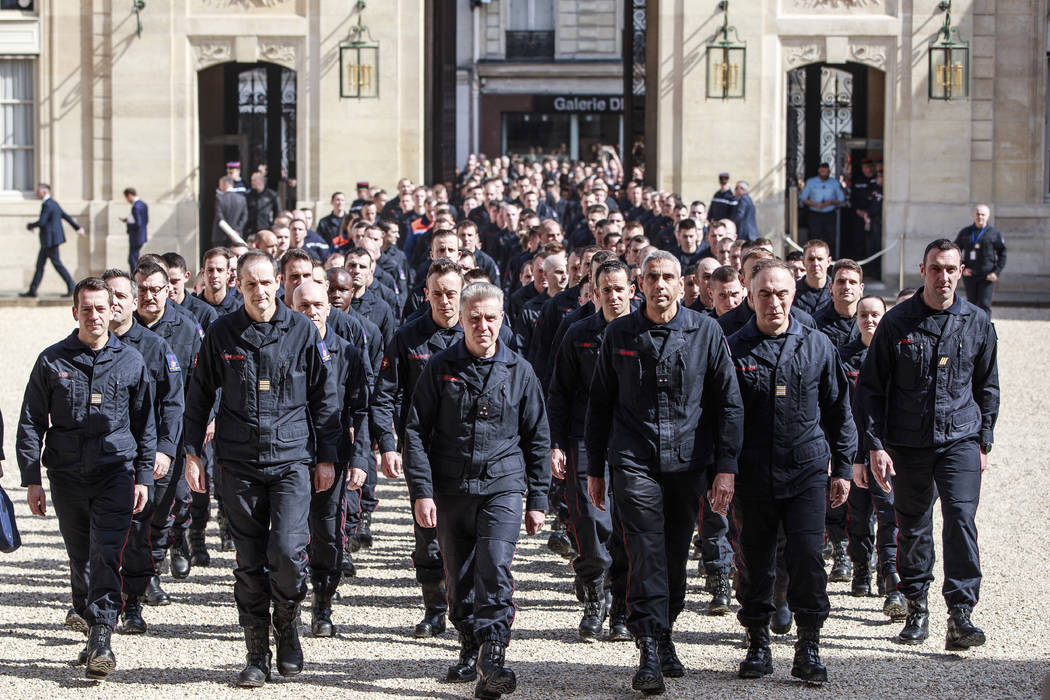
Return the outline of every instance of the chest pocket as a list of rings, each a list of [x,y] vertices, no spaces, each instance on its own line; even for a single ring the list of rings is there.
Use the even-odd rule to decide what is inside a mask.
[[[926,342],[921,338],[907,337],[900,340],[897,347],[897,360],[894,371],[894,385],[899,388],[907,390],[914,390],[920,388],[921,382],[925,372],[925,363],[928,356]]]
[[[804,361],[803,357],[795,357],[791,367],[795,407],[801,416],[810,417],[818,416],[818,406],[820,386],[820,374],[822,366]]]
[[[643,384],[644,372],[640,355],[636,349],[628,348],[613,348],[613,366],[621,384],[630,389],[640,388]]]
[[[72,422],[79,422],[83,420],[84,410],[86,403],[86,395],[87,387],[86,382],[83,378],[73,375],[68,375],[64,377],[58,376],[54,379],[53,392],[52,411],[62,411]]]
[[[304,369],[300,366],[302,361],[300,358],[293,358],[282,363],[278,373],[281,383],[280,394],[284,405],[304,405],[307,399],[306,382],[306,374]]]
[[[508,389],[505,382],[498,387],[491,389],[478,398],[476,405],[476,421],[494,424],[501,424],[503,419],[508,398]]]
[[[440,385],[440,396],[437,426],[437,431],[442,431],[454,420],[454,425],[463,426],[468,418],[470,398],[469,386],[460,378],[453,375],[444,375],[439,377]]]
[[[119,421],[127,411],[130,400],[129,379],[118,375],[109,377],[102,392],[103,398],[102,412],[106,419],[112,422]]]
[[[242,409],[248,398],[247,385],[248,381],[247,372],[247,360],[244,354],[236,350],[232,352],[222,352],[222,359],[223,367],[222,396],[223,402],[236,409]]]

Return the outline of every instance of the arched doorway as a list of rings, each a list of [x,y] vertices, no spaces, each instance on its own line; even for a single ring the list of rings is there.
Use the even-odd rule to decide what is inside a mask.
[[[787,72],[787,151],[786,156],[787,190],[789,197],[801,190],[805,180],[816,175],[820,163],[829,163],[832,177],[843,183],[848,203],[838,211],[835,240],[830,242],[834,257],[866,258],[881,249],[883,240],[881,210],[867,222],[857,212],[864,187],[853,186],[866,180],[863,163],[868,160],[880,184],[884,150],[885,116],[885,73],[858,63],[815,63],[802,66]],[[805,207],[799,206],[799,241],[807,241],[808,231]],[[876,278],[882,274],[879,260],[865,266],[866,276]]]
[[[216,187],[219,178],[226,174],[225,163],[233,161],[240,162],[243,182],[248,188],[250,174],[264,165],[268,187],[278,192],[284,207],[295,207],[296,198],[296,72],[278,65],[267,63],[224,63],[198,71],[199,138],[200,150],[200,212],[201,218],[200,253],[210,247]]]

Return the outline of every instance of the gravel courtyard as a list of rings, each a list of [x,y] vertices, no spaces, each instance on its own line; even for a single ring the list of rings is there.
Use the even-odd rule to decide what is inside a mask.
[[[831,680],[824,690],[803,689],[790,675],[793,635],[774,639],[774,675],[754,682],[736,679],[742,631],[734,617],[708,618],[694,563],[686,609],[677,625],[678,650],[688,670],[684,679],[667,679],[668,697],[813,697],[830,693],[840,697],[1037,697],[1050,668],[1050,473],[1045,436],[1050,435],[1050,378],[1037,348],[1050,346],[1050,309],[997,309],[1002,408],[978,518],[985,584],[974,621],[988,632],[988,644],[964,655],[943,651],[945,614],[940,593],[940,562],[931,596],[930,639],[921,647],[902,647],[891,641],[900,627],[881,616],[881,598],[851,598],[848,583],[831,584],[832,614],[824,628],[821,652]],[[163,579],[174,604],[145,610],[150,634],[136,637],[113,635],[118,670],[100,685],[83,679],[83,669],[71,665],[85,638],[61,627],[69,600],[68,569],[51,504],[47,518],[30,518],[14,457],[15,426],[29,368],[40,350],[68,334],[74,326],[68,307],[53,308],[0,308],[0,326],[7,354],[0,368],[0,404],[6,423],[3,485],[16,504],[24,545],[16,554],[0,556],[0,693],[7,698],[98,697],[159,698],[247,696],[231,683],[243,664],[244,648],[232,596],[233,555],[217,553],[214,524],[208,532],[213,564],[180,583]],[[380,507],[374,520],[375,546],[357,556],[358,577],[343,585],[333,616],[340,634],[335,640],[302,636],[307,668],[298,678],[276,680],[251,696],[430,698],[472,697],[473,686],[440,682],[458,647],[452,633],[422,642],[409,636],[420,611],[419,593],[410,569],[411,528],[404,483],[380,479]],[[522,537],[515,563],[517,617],[507,662],[519,675],[518,698],[628,698],[636,653],[632,643],[577,642],[579,607],[572,592],[570,566],[545,549],[547,530],[532,538]]]

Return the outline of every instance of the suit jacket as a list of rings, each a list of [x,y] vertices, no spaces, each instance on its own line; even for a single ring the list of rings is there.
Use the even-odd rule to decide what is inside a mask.
[[[749,194],[746,193],[737,199],[737,205],[730,219],[737,225],[738,238],[744,240],[753,240],[759,236],[755,213],[755,206]]]
[[[76,229],[80,228],[79,224],[61,208],[53,198],[49,197],[42,201],[40,217],[28,225],[29,229],[38,228],[41,248],[50,248],[66,242],[62,225],[63,219]]]
[[[132,246],[141,246],[145,244],[148,238],[147,234],[148,218],[148,207],[140,198],[132,204],[131,216],[126,223],[129,242]]]
[[[212,244],[216,246],[224,246],[229,244],[229,239],[227,235],[219,226],[219,221],[225,221],[232,228],[244,237],[246,234],[244,229],[247,219],[247,207],[244,195],[230,190],[217,193],[216,200],[216,211],[212,234]]]

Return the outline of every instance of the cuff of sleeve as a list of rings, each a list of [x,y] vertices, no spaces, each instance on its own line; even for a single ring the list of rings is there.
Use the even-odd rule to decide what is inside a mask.
[[[39,463],[26,467],[21,470],[21,487],[27,487],[31,485],[42,485],[41,473]]]
[[[883,450],[885,449],[881,440],[869,433],[866,437],[866,444],[861,446],[866,448],[869,452],[872,451]]]
[[[431,484],[415,484],[410,490],[410,495],[413,502],[424,498],[433,499],[433,492]]]
[[[548,498],[546,494],[529,494],[526,498],[526,511],[546,511],[548,507]]]
[[[990,429],[982,429],[980,432],[979,443],[983,445],[988,444],[993,444],[994,442],[993,431]]]
[[[724,456],[717,456],[714,465],[714,472],[718,474],[732,474],[736,475],[738,472],[738,466],[736,457]]]
[[[153,471],[152,465],[148,465],[144,467],[140,466],[136,466],[135,471],[135,484],[149,486],[154,484]]]
[[[395,437],[390,433],[385,433],[379,437],[378,444],[380,453],[396,451],[397,447]]]
[[[158,440],[156,451],[166,455],[174,461],[175,458],[177,447],[172,441],[164,439],[166,440]]]
[[[316,452],[316,460],[318,463],[325,462],[329,462],[334,463],[338,461],[338,451],[335,443],[319,444]]]
[[[600,478],[605,478],[606,472],[606,461],[603,455],[599,456],[599,455],[590,454],[588,460],[587,475],[591,477]]]
[[[834,463],[832,477],[850,480],[852,477],[852,462],[840,461]]]

